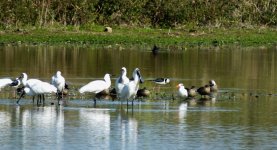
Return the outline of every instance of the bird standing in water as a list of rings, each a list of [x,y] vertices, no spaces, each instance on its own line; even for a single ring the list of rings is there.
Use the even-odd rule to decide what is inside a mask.
[[[104,90],[110,88],[111,84],[110,74],[105,74],[104,79],[105,80],[98,80],[92,81],[80,88],[79,91],[81,94],[85,92],[90,92],[95,94],[99,93]],[[96,105],[96,99],[94,96],[94,102]]]
[[[133,80],[131,81],[123,87],[122,91],[119,96],[119,97],[122,103],[123,100],[127,100],[127,107],[128,105],[128,100],[132,99],[132,105],[133,107],[133,102],[136,96],[137,92],[139,88],[139,83],[143,83],[143,79],[141,75],[140,71],[137,67],[133,72]]]
[[[52,85],[54,85],[57,89],[57,93],[58,105],[61,98],[62,100],[63,98],[63,93],[65,89],[65,78],[62,76],[60,71],[56,71],[58,72],[53,76],[52,77],[52,83],[51,81]]]
[[[187,98],[188,96],[188,91],[187,91],[182,83],[180,83],[177,85],[178,91],[178,96],[181,98]]]

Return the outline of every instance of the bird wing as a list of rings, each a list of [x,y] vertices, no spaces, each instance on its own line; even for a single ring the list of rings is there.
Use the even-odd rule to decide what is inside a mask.
[[[101,80],[95,80],[97,81],[93,81],[89,83],[86,85],[85,85],[79,89],[79,92],[82,93],[87,92],[98,93],[104,90],[109,88],[109,87],[105,81]]]
[[[127,99],[134,98],[138,90],[139,86],[139,85],[134,82],[136,81],[132,81],[130,82],[124,86],[119,96],[121,99]]]
[[[42,94],[51,93],[55,93],[57,92],[57,88],[50,84],[46,82],[38,82],[31,87],[29,88],[37,94]]]
[[[5,78],[7,79],[0,79],[0,88],[2,88],[12,83],[13,81],[11,79]]]
[[[26,81],[26,87],[30,87],[30,88],[34,85],[43,81],[36,79],[30,79]]]

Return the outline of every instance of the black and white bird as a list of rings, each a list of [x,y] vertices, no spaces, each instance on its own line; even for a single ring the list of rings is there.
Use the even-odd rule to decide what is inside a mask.
[[[169,83],[170,81],[170,79],[168,78],[158,78],[151,81],[155,82],[157,84],[164,85]]]

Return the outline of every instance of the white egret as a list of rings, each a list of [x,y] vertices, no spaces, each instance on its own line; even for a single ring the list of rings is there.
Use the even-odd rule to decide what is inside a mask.
[[[121,73],[119,77],[116,79],[115,83],[115,87],[118,98],[124,86],[128,83],[129,83],[129,78],[125,75],[127,75],[127,69],[124,67],[121,68]]]
[[[137,67],[133,72],[133,80],[128,83],[123,87],[122,91],[119,96],[121,101],[123,100],[127,100],[127,107],[128,105],[128,100],[131,99],[132,99],[132,104],[133,106],[133,102],[136,96],[137,92],[139,88],[139,84],[141,81],[141,83],[143,82],[143,78],[142,77],[139,69]]]
[[[182,98],[187,98],[188,97],[188,93],[187,89],[185,89],[184,85],[181,83],[180,82],[177,86],[178,90],[178,96]]]
[[[81,94],[86,92],[90,92],[96,94],[106,89],[110,89],[108,88],[112,85],[111,84],[110,74],[105,74],[104,79],[105,80],[98,80],[92,81],[80,88],[79,91]],[[96,104],[96,100],[94,97],[94,101]]]

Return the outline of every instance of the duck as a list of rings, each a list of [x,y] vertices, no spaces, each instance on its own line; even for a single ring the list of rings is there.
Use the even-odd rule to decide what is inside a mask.
[[[137,97],[148,97],[150,95],[150,91],[147,89],[146,88],[146,87],[143,88],[138,90],[137,93]]]
[[[158,54],[159,50],[159,47],[155,45],[154,45],[152,49],[152,53],[154,56]]]
[[[215,81],[214,80],[210,80],[209,83],[211,93],[212,92],[217,92],[218,91],[218,87]]]
[[[197,94],[197,88],[195,86],[191,86],[191,88],[186,88],[186,89],[188,92],[188,97],[192,97],[191,98],[196,96]]]
[[[205,85],[205,86],[198,88],[197,91],[201,96],[205,96],[210,94],[211,93],[210,86],[209,85]]]

